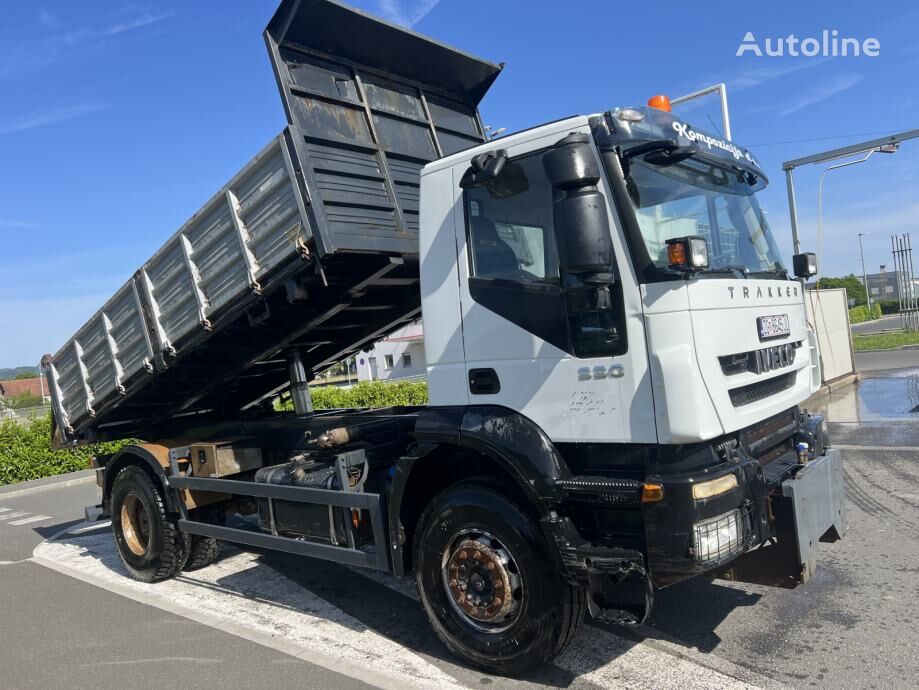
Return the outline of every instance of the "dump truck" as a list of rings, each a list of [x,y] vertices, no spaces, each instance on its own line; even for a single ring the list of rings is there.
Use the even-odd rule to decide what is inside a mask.
[[[413,578],[435,634],[464,662],[492,673],[516,674],[553,659],[570,642],[586,612],[604,621],[643,621],[658,589],[701,575],[790,587],[805,582],[815,573],[817,543],[838,540],[846,531],[841,454],[830,446],[825,420],[800,407],[822,385],[817,340],[806,324],[803,284],[788,273],[756,197],[768,179],[750,151],[673,116],[665,99],[566,118],[499,138],[488,137],[477,109],[502,67],[329,0],[284,0],[263,34],[287,119],[287,127],[163,244],[56,354],[44,358],[53,404],[53,442],[60,447],[105,440],[134,439],[115,454],[93,458],[102,497],[96,513],[110,518],[117,549],[130,576],[151,583],[215,561],[221,541],[315,558]],[[429,404],[375,409],[313,410],[309,383],[316,375],[419,317],[423,322]],[[816,271],[812,254],[794,256],[794,274],[803,279]],[[293,411],[277,411],[278,397],[292,400]]]

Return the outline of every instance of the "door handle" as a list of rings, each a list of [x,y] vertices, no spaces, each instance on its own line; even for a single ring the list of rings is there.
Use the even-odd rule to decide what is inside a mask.
[[[469,389],[471,394],[497,394],[500,390],[500,382],[497,374],[494,369],[490,368],[469,369]]]

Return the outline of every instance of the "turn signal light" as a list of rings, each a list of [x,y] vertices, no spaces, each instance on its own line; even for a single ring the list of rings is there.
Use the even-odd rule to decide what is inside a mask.
[[[642,490],[641,503],[648,503],[663,501],[663,485],[652,483],[644,483]]]
[[[668,245],[668,263],[671,265],[687,265],[687,258],[686,245],[683,243],[673,243]]]
[[[707,242],[704,238],[695,236],[675,238],[666,240],[667,245],[668,263],[671,268],[678,269],[700,270],[708,267],[709,263]]]
[[[669,97],[665,95],[660,94],[654,96],[648,100],[648,106],[654,108],[667,112],[671,112],[671,105]]]

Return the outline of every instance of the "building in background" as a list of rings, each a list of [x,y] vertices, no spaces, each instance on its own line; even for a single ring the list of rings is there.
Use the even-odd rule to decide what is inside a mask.
[[[424,341],[421,323],[417,322],[395,332],[385,339],[378,342],[371,350],[362,352],[356,356],[358,381],[384,380],[392,380],[423,376],[426,374],[426,362],[424,354]]]
[[[868,291],[872,299],[878,301],[899,300],[900,296],[898,274],[896,271],[885,271],[885,272],[869,274],[866,277]],[[913,284],[913,296],[919,296],[919,285]],[[860,274],[858,278],[860,282],[865,282]]]
[[[29,396],[40,399],[44,403],[50,402],[50,395],[47,382],[43,376],[29,379],[13,379],[0,381],[0,399],[5,398],[10,399],[22,396]]]

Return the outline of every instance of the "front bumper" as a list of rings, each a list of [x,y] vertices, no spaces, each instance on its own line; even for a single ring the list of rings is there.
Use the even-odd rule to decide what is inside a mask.
[[[695,478],[687,477],[664,480],[664,494],[670,497],[668,505],[656,504],[645,507],[648,564],[653,583],[658,587],[670,585],[693,576],[709,572],[731,579],[780,586],[794,586],[808,581],[816,570],[818,542],[833,542],[843,536],[847,529],[841,453],[835,449],[827,449],[825,454],[796,469],[794,474],[776,483],[768,483],[758,462],[749,460],[728,471],[737,474],[738,484],[736,488],[711,500],[692,500],[691,488]],[[701,560],[694,541],[694,526],[739,511],[742,533],[738,541],[713,560]]]

